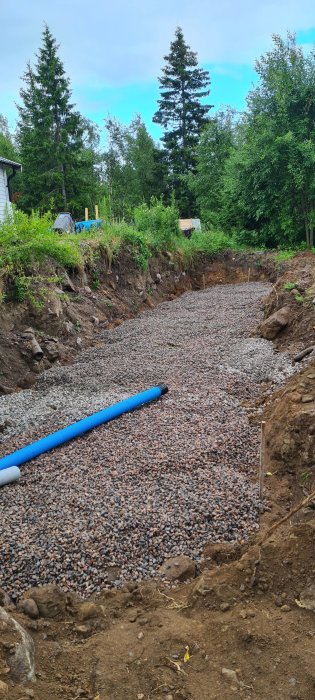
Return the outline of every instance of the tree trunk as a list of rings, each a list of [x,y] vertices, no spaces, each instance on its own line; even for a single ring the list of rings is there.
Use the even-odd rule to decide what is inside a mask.
[[[67,197],[65,183],[65,178],[64,165],[62,164],[60,164],[60,168],[62,173],[62,195],[64,203],[64,210],[67,211]]]
[[[310,248],[310,240],[309,229],[307,220],[305,220],[305,226],[306,242],[307,248]]]

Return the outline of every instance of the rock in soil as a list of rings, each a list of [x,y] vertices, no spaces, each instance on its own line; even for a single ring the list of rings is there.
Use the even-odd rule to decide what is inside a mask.
[[[64,613],[66,608],[66,602],[64,594],[61,592],[55,584],[48,584],[37,588],[31,589],[26,593],[26,597],[32,601],[27,606],[27,599],[22,603],[24,610],[26,605],[28,610],[34,601],[41,617],[46,618],[54,618]]]
[[[8,692],[9,690],[8,685],[4,682],[0,680],[0,699],[3,700],[7,700],[8,696]]]
[[[165,561],[158,571],[160,575],[171,581],[184,581],[194,577],[196,572],[196,563],[187,556],[181,555],[181,556],[170,558]]]
[[[30,598],[23,601],[22,602],[21,608],[25,615],[26,615],[32,619],[37,619],[39,616],[39,612],[38,607],[35,601],[31,598]]]
[[[283,307],[275,312],[270,316],[261,324],[260,329],[260,333],[262,337],[268,340],[273,340],[280,332],[284,327],[288,325],[291,317],[291,311],[290,307]]]

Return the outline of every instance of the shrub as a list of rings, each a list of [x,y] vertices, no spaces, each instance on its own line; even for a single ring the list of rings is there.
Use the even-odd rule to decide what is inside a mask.
[[[29,216],[21,211],[15,210],[13,216],[8,216],[0,226],[0,267],[5,268],[9,271],[18,272],[24,270],[35,262],[40,262],[47,258],[51,258],[67,268],[82,268],[83,258],[76,236],[67,234],[61,235],[55,233],[52,229],[52,219],[49,213],[42,216],[35,212]]]
[[[211,231],[207,232],[197,232],[193,233],[190,239],[183,237],[178,244],[178,248],[182,254],[183,258],[187,261],[191,260],[198,254],[203,253],[207,255],[212,255],[224,250],[235,249],[238,247],[232,238],[220,231]]]
[[[182,234],[179,229],[178,222],[179,215],[177,208],[173,202],[170,206],[165,206],[162,201],[152,197],[150,206],[144,203],[134,209],[134,216],[135,226],[137,230],[147,235],[151,242],[152,247],[157,251],[160,250],[175,249]]]

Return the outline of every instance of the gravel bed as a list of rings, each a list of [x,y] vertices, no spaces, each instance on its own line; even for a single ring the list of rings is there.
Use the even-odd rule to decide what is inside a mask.
[[[294,371],[288,357],[275,353],[270,342],[250,336],[261,317],[260,299],[268,292],[269,286],[261,283],[216,286],[200,292],[189,293],[123,324],[115,330],[103,333],[101,346],[82,352],[73,367],[56,367],[41,375],[34,389],[0,398],[2,455],[126,396],[162,382],[169,384],[170,393],[157,402],[125,416],[23,466],[21,480],[1,489],[2,535],[0,546],[1,575],[0,585],[15,596],[31,586],[55,581],[63,588],[87,595],[110,585],[122,585],[127,579],[139,580],[153,575],[166,557],[185,553],[198,561],[207,542],[244,540],[257,528],[260,508],[255,479],[258,464],[259,430],[250,424],[239,401],[260,394],[262,381],[281,382]]]

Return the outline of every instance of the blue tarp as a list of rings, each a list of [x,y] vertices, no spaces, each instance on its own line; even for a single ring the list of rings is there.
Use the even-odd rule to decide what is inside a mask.
[[[76,222],[75,227],[76,232],[79,232],[83,230],[88,230],[92,227],[100,228],[104,220],[100,219],[96,219],[94,220],[82,221]]]

